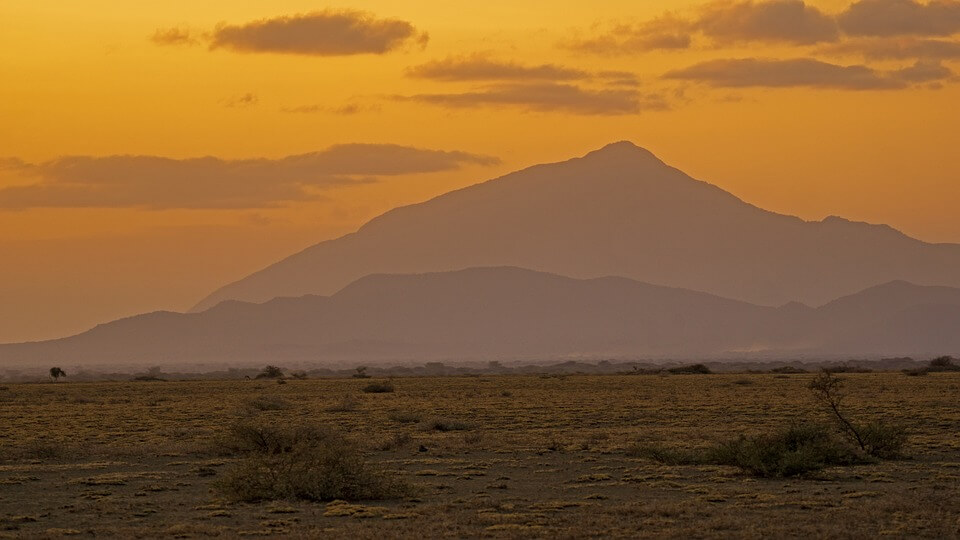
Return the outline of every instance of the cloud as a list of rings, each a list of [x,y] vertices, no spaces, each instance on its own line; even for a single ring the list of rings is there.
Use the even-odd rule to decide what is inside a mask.
[[[709,4],[702,9],[694,26],[706,36],[719,43],[728,43],[758,41],[803,44],[834,41],[838,39],[839,33],[837,25],[833,18],[801,0],[776,0],[764,2],[749,1],[722,1]]]
[[[905,35],[928,36],[947,36],[960,32],[960,2],[953,0],[932,0],[925,4],[912,0],[861,0],[849,6],[838,18],[840,26],[847,34],[855,36],[890,36]]]
[[[593,37],[572,39],[560,44],[565,48],[576,51],[595,54],[608,55],[630,54],[655,50],[676,50],[689,48],[692,41],[691,35],[692,25],[688,22],[670,14],[656,19],[639,24],[619,24],[607,31]]]
[[[646,110],[662,110],[668,108],[666,101],[656,94],[644,95],[633,90],[617,89],[603,89],[599,90],[585,89],[577,85],[556,83],[512,84],[508,83],[493,85],[462,93],[420,94],[412,96],[402,96],[398,98],[456,108],[497,105],[515,106],[532,111],[561,111],[578,114],[612,115],[633,114]]]
[[[845,40],[841,42],[825,46],[819,49],[820,53],[825,54],[840,55],[855,54],[871,60],[919,59],[936,60],[943,60],[960,59],[960,42],[949,41],[945,40],[895,37],[891,38],[865,38]]]
[[[804,87],[852,90],[878,90],[903,88],[914,82],[935,80],[948,77],[952,74],[945,68],[919,64],[912,67],[890,72],[881,72],[862,65],[841,66],[807,58],[784,60],[748,58],[744,59],[725,59],[709,61],[666,73],[663,78],[702,82],[715,87]]]
[[[191,45],[199,43],[199,38],[192,33],[188,28],[173,27],[165,29],[157,29],[150,39],[156,44],[161,45]]]
[[[253,106],[258,104],[259,100],[258,96],[249,92],[244,94],[226,99],[221,101],[224,106],[234,108],[241,108]]]
[[[529,81],[535,80],[546,81],[567,81],[588,79],[591,75],[586,71],[550,64],[528,66],[512,62],[496,61],[482,54],[476,54],[468,56],[451,57],[408,68],[407,76],[442,81],[508,81],[514,80]]]
[[[293,201],[314,200],[324,188],[374,182],[380,177],[453,170],[465,165],[492,165],[500,162],[496,158],[456,151],[441,151],[382,144],[347,144],[334,146],[321,151],[275,159],[226,160],[213,157],[175,159],[153,156],[66,157],[38,164],[28,164],[12,160],[4,162],[24,176],[37,180],[35,184],[13,186],[0,189],[0,208],[17,210],[38,207],[105,207],[110,208],[141,207],[153,209],[189,208],[265,208]]]
[[[418,31],[411,23],[396,19],[379,19],[370,13],[352,10],[327,10],[311,13],[257,20],[243,25],[220,24],[214,30],[210,39],[210,49],[226,48],[237,52],[256,53],[278,53],[325,56],[364,54],[383,54],[410,44],[424,46],[429,38],[427,34]]]
[[[704,5],[687,17],[669,13],[655,19],[638,24],[620,24],[594,37],[573,39],[561,44],[565,48],[596,54],[627,54],[656,50],[687,49],[693,44],[693,35],[701,35],[719,45],[744,42],[769,42],[805,45],[814,43],[837,41],[840,32],[834,18],[801,0],[773,0],[764,2],[721,0]]]
[[[894,71],[891,75],[898,80],[914,83],[920,83],[941,81],[949,78],[953,76],[953,72],[948,68],[936,61],[932,62],[926,61],[917,61],[914,65]]]
[[[348,103],[340,106],[329,106],[317,104],[294,106],[285,106],[280,108],[281,112],[301,114],[324,113],[329,113],[346,116],[358,114],[366,112],[379,112],[381,109],[380,105],[371,104]]]

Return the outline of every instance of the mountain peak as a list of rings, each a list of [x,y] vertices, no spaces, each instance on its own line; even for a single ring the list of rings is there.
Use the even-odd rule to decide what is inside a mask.
[[[636,145],[629,141],[623,140],[608,144],[601,148],[588,153],[583,157],[586,159],[601,159],[608,160],[613,159],[617,160],[624,159],[640,159],[651,160],[662,163],[653,153],[646,149]]]

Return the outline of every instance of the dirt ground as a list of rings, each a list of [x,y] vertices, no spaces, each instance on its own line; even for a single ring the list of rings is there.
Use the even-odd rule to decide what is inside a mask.
[[[363,393],[370,380],[209,381],[16,384],[0,385],[0,538],[90,537],[221,537],[258,536],[375,538],[492,537],[597,538],[620,537],[801,537],[874,538],[878,536],[960,538],[960,372],[911,377],[898,373],[845,374],[849,415],[862,420],[878,419],[907,426],[909,459],[831,469],[800,479],[756,479],[728,466],[670,466],[626,455],[625,449],[640,442],[692,449],[743,435],[764,433],[801,419],[830,421],[805,388],[812,375],[761,374],[588,376],[502,376],[393,379],[393,393]],[[415,487],[415,493],[401,500],[317,503],[290,501],[239,503],[227,500],[215,484],[233,464],[215,449],[229,424],[241,417],[257,416],[273,422],[308,421],[339,428],[360,445],[370,462],[400,475]],[[418,421],[436,417],[464,428],[444,432],[427,429]]]

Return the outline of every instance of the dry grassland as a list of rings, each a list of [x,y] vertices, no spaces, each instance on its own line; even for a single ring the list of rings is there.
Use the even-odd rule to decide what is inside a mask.
[[[909,459],[830,469],[804,478],[758,479],[729,466],[667,466],[624,451],[637,443],[695,450],[745,434],[761,434],[800,420],[830,421],[805,388],[812,375],[501,376],[393,379],[394,392],[363,393],[372,380],[338,379],[274,381],[229,381],[9,384],[0,388],[0,537],[116,536],[189,538],[254,536],[383,538],[404,537],[835,537],[874,538],[879,536],[948,538],[960,536],[960,373],[937,373],[924,377],[880,373],[840,375],[847,382],[849,415],[862,420],[880,419],[907,427]],[[232,501],[217,487],[239,458],[223,453],[220,442],[234,422],[245,417],[279,425],[307,422],[336,427],[354,441],[372,465],[413,485],[413,491],[394,500],[312,502],[285,500],[250,503]]]

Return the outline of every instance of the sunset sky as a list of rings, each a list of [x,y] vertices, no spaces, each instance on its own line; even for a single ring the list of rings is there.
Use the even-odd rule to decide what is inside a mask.
[[[60,337],[121,316],[160,309],[185,310],[211,291],[308,245],[349,232],[381,212],[538,163],[564,160],[622,139],[649,149],[666,162],[766,209],[814,220],[834,215],[892,226],[924,241],[960,243],[960,153],[957,149],[960,105],[960,2],[899,0],[738,2],[596,0],[540,2],[358,1],[334,4],[300,1],[6,1],[0,8],[0,342]]]

